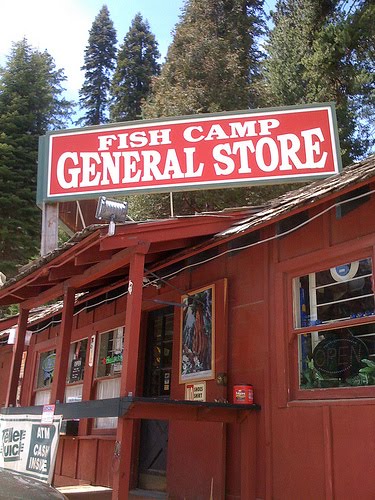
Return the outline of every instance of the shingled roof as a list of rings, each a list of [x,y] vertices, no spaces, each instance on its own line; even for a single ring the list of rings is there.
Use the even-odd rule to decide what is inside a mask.
[[[347,167],[340,173],[323,180],[320,180],[292,191],[290,191],[272,200],[262,209],[255,214],[243,220],[236,222],[230,228],[219,233],[216,237],[225,237],[241,233],[251,228],[266,224],[289,215],[292,211],[304,209],[320,200],[327,198],[330,195],[345,192],[348,188],[353,189],[357,186],[364,184],[369,179],[375,176],[375,155],[373,155],[360,162]]]

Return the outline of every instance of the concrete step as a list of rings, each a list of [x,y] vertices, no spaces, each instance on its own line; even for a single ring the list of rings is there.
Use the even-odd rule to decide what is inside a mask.
[[[62,493],[70,500],[111,500],[112,496],[112,490],[113,489],[99,486],[85,485],[78,485],[74,486],[68,486],[58,487],[57,489]]]
[[[167,493],[158,491],[139,489],[134,489],[129,492],[129,500],[166,500],[168,497]]]

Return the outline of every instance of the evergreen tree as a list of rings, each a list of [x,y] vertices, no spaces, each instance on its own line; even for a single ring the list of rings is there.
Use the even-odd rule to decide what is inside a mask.
[[[160,76],[155,79],[150,99],[143,105],[143,114],[145,118],[247,109],[256,107],[262,104],[258,90],[259,68],[261,57],[258,44],[264,25],[263,0],[187,0],[179,22],[176,27],[173,41],[169,48],[165,63],[162,68]],[[246,188],[187,192],[173,194],[175,212],[180,215],[197,211],[221,209],[230,206],[246,205],[254,201],[260,192]],[[133,196],[129,198],[129,209],[133,216],[141,218],[166,216],[170,213],[169,194],[163,195],[153,195]]]
[[[353,0],[349,2],[342,0],[279,0],[272,16],[274,27],[271,31],[267,46],[268,57],[265,63],[265,91],[270,105],[282,105],[334,101],[336,105],[342,156],[344,165],[364,155],[368,149],[370,137],[370,122],[369,117],[373,117],[375,84],[374,76],[374,38],[375,8],[371,1]]]
[[[151,99],[144,107],[144,117],[170,116],[240,109],[259,106],[259,96],[257,90],[260,56],[258,45],[258,39],[264,27],[263,12],[263,0],[207,0],[203,3],[199,0],[189,0],[185,5],[180,23],[176,27],[173,41],[169,48],[165,63],[162,69],[160,77],[156,79]]]
[[[61,70],[57,70],[51,56],[46,52],[40,52],[32,48],[25,39],[13,45],[5,66],[0,73],[0,183],[1,187],[0,198],[1,223],[0,228],[0,271],[9,277],[15,272],[18,265],[26,263],[29,259],[37,254],[40,242],[40,211],[36,205],[37,161],[39,136],[44,135],[46,131],[64,126],[72,109],[72,105],[62,97],[63,89],[62,84],[66,78]]]
[[[158,62],[160,55],[158,49],[158,45],[153,34],[151,32],[148,22],[144,20],[139,12],[133,20],[130,28],[124,39],[123,43],[120,47],[117,58],[117,65],[112,82],[111,91],[113,105],[109,108],[111,121],[135,120],[140,118],[142,101],[149,96],[152,78],[160,73],[160,66]]]
[[[109,13],[108,7],[104,4],[96,17],[90,30],[88,44],[85,50],[84,64],[81,69],[85,72],[85,80],[79,92],[79,99],[80,109],[85,111],[83,115],[76,123],[80,125],[95,125],[104,123],[108,121],[107,115],[109,104],[109,92],[111,81],[112,73],[115,68],[116,54],[117,51],[116,46],[117,41],[115,29]]]

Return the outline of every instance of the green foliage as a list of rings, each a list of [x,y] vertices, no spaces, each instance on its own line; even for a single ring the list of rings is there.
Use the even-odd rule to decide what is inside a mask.
[[[82,87],[79,92],[79,100],[80,108],[85,111],[83,115],[77,122],[77,124],[84,125],[95,125],[108,122],[107,114],[109,103],[109,93],[112,74],[115,68],[116,55],[117,51],[116,46],[117,41],[115,29],[109,13],[108,7],[104,4],[96,17],[90,30],[88,44],[85,51],[84,64],[81,69],[85,72],[85,80]]]
[[[160,77],[155,79],[152,97],[144,107],[144,117],[158,117],[241,109],[257,106],[258,101],[257,82],[258,78],[260,55],[257,42],[263,27],[262,0],[233,0],[229,2],[224,0],[189,0],[186,4],[180,22],[176,27],[173,41],[169,48],[165,64],[162,69]]]
[[[46,52],[40,52],[32,48],[25,39],[17,43],[14,43],[6,64],[0,74],[0,182],[1,186],[0,203],[1,222],[0,227],[0,269],[8,278],[15,273],[18,265],[26,263],[30,258],[38,254],[40,238],[40,211],[36,205],[37,161],[39,135],[45,134],[47,130],[60,128],[65,124],[72,105],[62,97],[62,83],[65,79],[62,70],[56,70],[52,57]]]
[[[18,318],[16,317],[19,313],[19,308],[18,304],[13,304],[15,305],[5,306],[1,306],[0,309],[0,319],[8,318],[14,316],[15,316],[15,325],[17,322]]]
[[[149,96],[151,83],[153,77],[158,75],[160,71],[160,66],[158,60],[160,56],[157,43],[154,36],[151,32],[148,22],[144,20],[139,12],[133,20],[130,28],[124,39],[123,44],[120,46],[117,58],[117,66],[112,81],[111,89],[112,101],[110,108],[110,115],[111,121],[135,120],[141,118],[141,102]]]
[[[263,90],[269,105],[283,105],[333,101],[336,105],[342,156],[344,166],[365,155],[372,143],[371,126],[374,111],[375,86],[374,73],[374,36],[375,8],[371,2],[360,0],[349,2],[334,0],[279,0],[272,16],[274,27],[271,31],[266,46],[268,57],[264,64],[265,81]]]

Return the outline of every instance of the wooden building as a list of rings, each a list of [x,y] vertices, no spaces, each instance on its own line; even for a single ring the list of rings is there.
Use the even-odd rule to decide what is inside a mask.
[[[375,461],[375,448],[372,437],[375,420],[375,309],[373,276],[375,256],[375,156],[332,176],[282,196],[258,211],[242,209],[165,220],[117,225],[115,235],[108,236],[106,226],[92,226],[77,234],[67,245],[37,261],[0,290],[0,305],[19,303],[18,329],[4,413],[41,413],[42,403],[56,403],[56,413],[62,413],[67,425],[61,439],[55,473],[56,485],[81,481],[113,487],[113,498],[130,498],[142,490],[163,491],[169,499],[315,499],[375,498],[372,465]],[[233,403],[233,386],[253,384],[255,404]],[[27,356],[19,403],[17,393],[26,330],[33,331]],[[35,308],[59,299],[63,301],[33,317]]]

